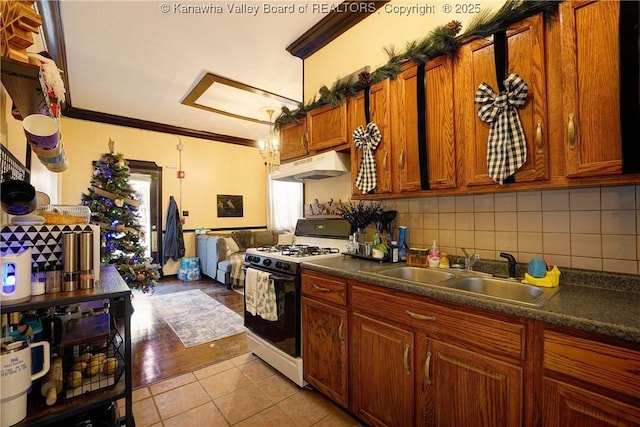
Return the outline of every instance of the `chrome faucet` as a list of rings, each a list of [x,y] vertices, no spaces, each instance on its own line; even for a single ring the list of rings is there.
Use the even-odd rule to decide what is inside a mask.
[[[480,259],[480,254],[476,253],[469,255],[465,248],[461,248],[465,256],[464,266],[467,271],[473,271],[473,265],[474,265],[476,261]]]

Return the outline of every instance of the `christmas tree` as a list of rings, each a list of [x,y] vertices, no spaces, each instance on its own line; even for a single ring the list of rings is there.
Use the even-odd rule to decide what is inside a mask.
[[[137,288],[145,292],[152,290],[160,277],[158,265],[153,263],[151,259],[145,257],[145,247],[143,243],[144,231],[141,226],[138,211],[139,203],[137,195],[129,183],[130,170],[122,154],[113,152],[113,141],[109,139],[109,153],[102,154],[101,158],[95,163],[91,185],[88,189],[88,194],[82,194],[82,204],[91,208],[91,222],[100,227],[101,235],[101,245],[100,252],[101,264],[113,264],[127,284],[132,288]]]

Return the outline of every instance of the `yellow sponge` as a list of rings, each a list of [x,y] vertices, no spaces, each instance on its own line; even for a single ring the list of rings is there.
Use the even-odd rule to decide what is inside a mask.
[[[555,287],[559,286],[559,278],[561,273],[556,265],[551,270],[546,272],[545,276],[541,278],[536,278],[527,273],[524,274],[524,278],[521,283],[524,283],[542,287]]]

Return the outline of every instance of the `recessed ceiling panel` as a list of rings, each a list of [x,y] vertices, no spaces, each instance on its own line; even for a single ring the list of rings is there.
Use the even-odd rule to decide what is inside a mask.
[[[283,105],[292,110],[298,107],[298,102],[271,92],[250,86],[243,83],[210,73],[206,73],[189,93],[185,97],[182,102],[183,104],[225,116],[259,123],[270,124],[269,118],[264,109],[273,108],[277,114]]]

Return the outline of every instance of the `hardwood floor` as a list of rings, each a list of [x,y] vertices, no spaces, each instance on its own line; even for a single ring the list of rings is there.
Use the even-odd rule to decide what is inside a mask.
[[[211,279],[187,282],[178,281],[175,277],[164,278],[156,285],[154,294],[145,294],[134,289],[132,302],[134,310],[131,320],[133,354],[132,355],[132,384],[134,389],[189,372],[212,363],[230,359],[248,351],[245,333],[190,348],[186,348],[160,315],[151,308],[151,299],[156,295],[165,294],[195,289],[200,289],[218,301],[243,316],[243,299],[242,295]]]

